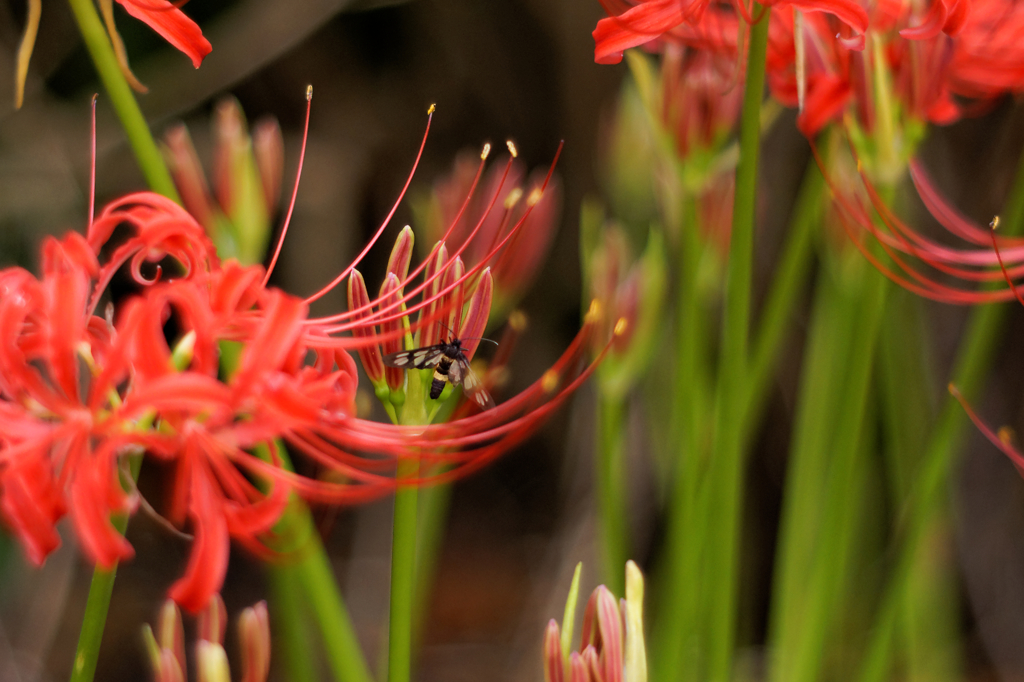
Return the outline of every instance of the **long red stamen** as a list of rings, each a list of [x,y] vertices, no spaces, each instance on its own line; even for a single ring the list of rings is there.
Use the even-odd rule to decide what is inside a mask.
[[[88,221],[88,228],[87,233],[91,230],[94,218],[95,210],[96,168],[96,110],[98,94],[94,94],[91,100],[91,124],[90,147],[90,183],[89,198]]]
[[[394,204],[377,231],[364,248],[352,262],[330,283],[319,291],[305,299],[306,304],[310,304],[321,298],[339,285],[362,260],[378,240],[390,222],[407,191],[411,183],[423,153],[429,132],[433,114],[435,110],[435,105],[431,105],[428,110],[428,120],[420,146],[407,179]]]
[[[312,85],[308,85],[306,93],[307,105],[303,137],[293,191],[288,209],[274,253],[263,279],[262,286],[266,286],[279,258],[290,223],[296,202],[298,189],[302,171],[308,136],[308,131],[311,111]]]

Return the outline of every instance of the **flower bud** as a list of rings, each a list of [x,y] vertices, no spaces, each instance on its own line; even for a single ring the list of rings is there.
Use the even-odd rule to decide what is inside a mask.
[[[379,343],[367,343],[358,347],[358,353],[365,372],[378,391],[378,398],[383,399],[387,396],[380,396],[380,390],[382,386],[386,391],[386,384],[384,380],[385,370]],[[358,270],[353,270],[348,283],[348,311],[363,310],[365,311],[355,316],[354,321],[362,319],[371,314],[370,301],[364,278]],[[352,326],[352,336],[359,338],[372,338],[376,336],[377,325],[370,325],[363,323]]]
[[[414,235],[411,227],[407,225],[401,231],[396,239],[395,244],[390,255],[386,272],[395,274],[400,282],[406,279],[411,261],[414,243]]]
[[[262,601],[252,607],[246,608],[239,617],[238,623],[242,652],[242,673],[241,682],[265,682],[269,673],[271,644],[269,619],[266,602]]]

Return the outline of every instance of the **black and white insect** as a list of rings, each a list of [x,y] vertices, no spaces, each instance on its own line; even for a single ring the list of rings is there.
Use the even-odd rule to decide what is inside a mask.
[[[479,379],[473,371],[467,358],[461,340],[453,337],[450,341],[411,350],[389,354],[383,357],[384,365],[406,369],[413,368],[417,369],[434,368],[433,378],[429,394],[431,399],[438,399],[446,383],[462,385],[467,395],[473,399],[483,410],[496,406],[488,392],[484,389]]]

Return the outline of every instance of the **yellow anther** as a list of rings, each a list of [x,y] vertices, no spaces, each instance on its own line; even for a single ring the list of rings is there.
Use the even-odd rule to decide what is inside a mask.
[[[484,144],[482,152],[480,157],[482,160],[486,160],[491,150],[491,145],[489,142]]]
[[[517,202],[519,201],[522,196],[523,192],[520,188],[514,188],[507,196],[504,202],[504,208],[508,210],[514,207]]]
[[[514,144],[511,140],[506,140],[506,144],[513,158],[517,158],[517,152],[516,148]]]
[[[529,195],[527,199],[527,205],[531,207],[535,206],[539,202],[543,196],[543,190],[539,187],[533,189]]]
[[[596,299],[593,299],[585,317],[585,322],[589,324],[597,322],[602,317],[603,313],[600,302]]]
[[[998,429],[997,435],[999,439],[1004,445],[1013,446],[1014,432],[1009,426],[1003,426]]]
[[[313,92],[313,87],[311,84],[307,86],[306,93],[306,97],[307,101],[311,101]]]
[[[432,115],[435,110],[436,106],[437,105],[432,103],[429,107],[428,110],[428,115]]]
[[[526,327],[528,322],[527,316],[521,310],[515,310],[508,316],[508,324],[514,331],[519,332],[523,331]]]
[[[549,369],[543,376],[541,382],[542,389],[547,393],[553,393],[557,388],[559,381],[558,373],[554,370]]]
[[[624,334],[629,327],[629,323],[625,317],[620,317],[616,323],[614,329],[614,335],[620,336]]]
[[[998,228],[1000,224],[1000,219],[998,215],[996,215],[993,219],[990,224],[990,228],[994,231],[994,230],[999,229]]]

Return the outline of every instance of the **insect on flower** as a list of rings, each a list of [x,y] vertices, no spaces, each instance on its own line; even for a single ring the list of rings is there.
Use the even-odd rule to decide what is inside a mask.
[[[462,385],[469,396],[483,409],[493,408],[495,403],[473,371],[467,358],[461,340],[453,336],[450,341],[416,349],[389,354],[382,358],[385,365],[398,368],[412,367],[417,369],[434,368],[433,379],[429,394],[430,398],[435,400],[439,398],[446,383],[450,382],[453,386]]]

